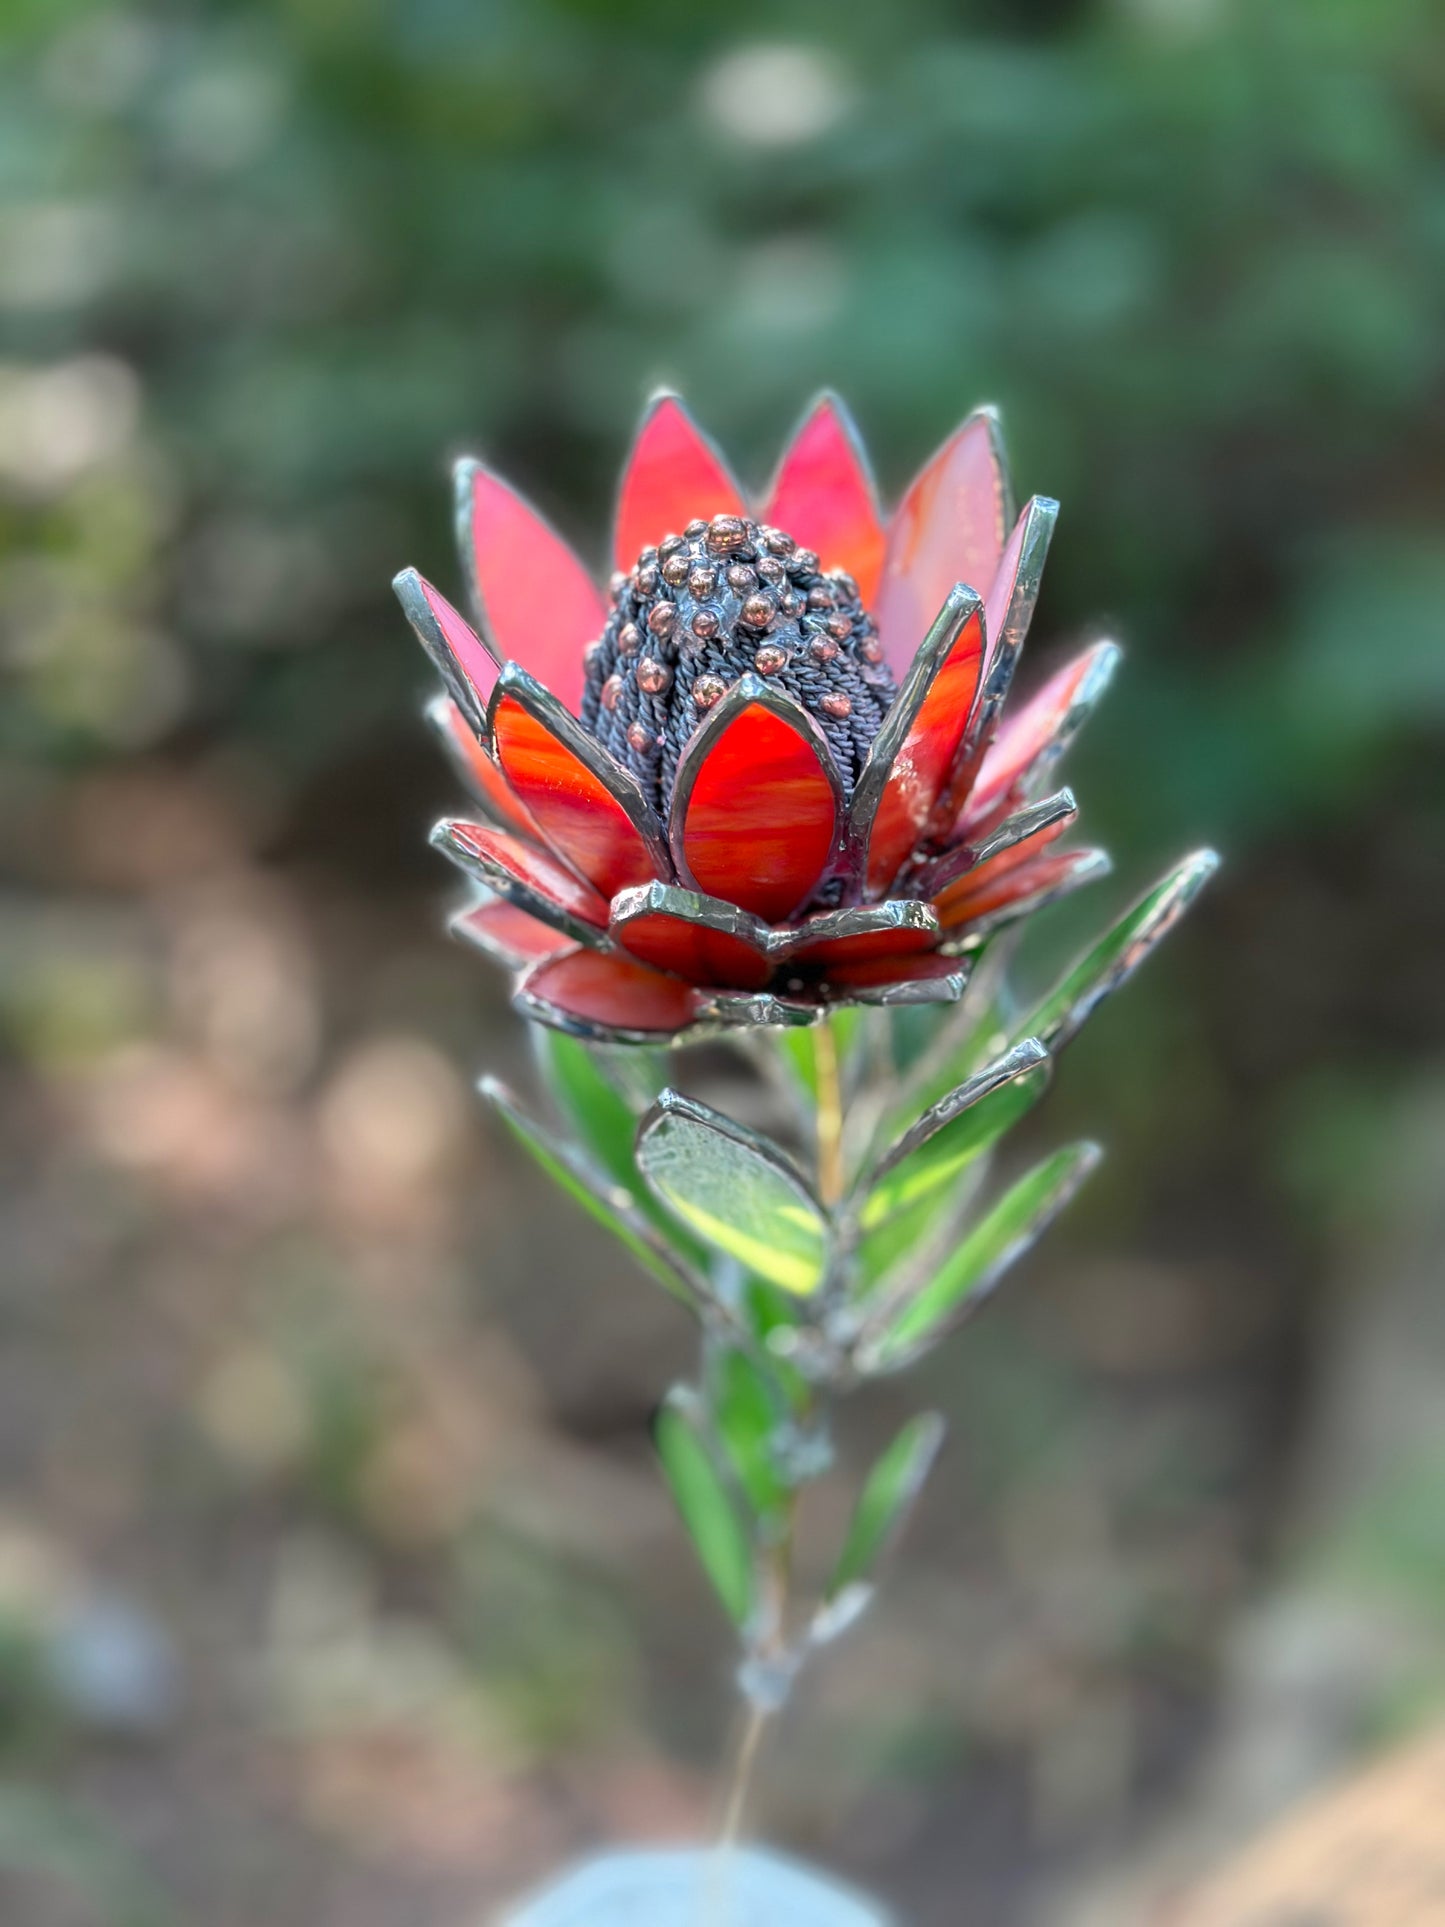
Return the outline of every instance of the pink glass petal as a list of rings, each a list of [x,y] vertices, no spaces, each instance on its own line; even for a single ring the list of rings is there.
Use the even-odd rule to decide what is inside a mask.
[[[529,711],[511,690],[503,688],[492,707],[491,726],[499,760],[510,786],[530,812],[548,841],[608,899],[620,888],[650,880],[658,875],[657,862],[640,832],[611,789],[540,718]]]
[[[961,625],[950,649],[929,685],[904,742],[893,761],[875,810],[868,836],[865,887],[870,896],[885,892],[922,834],[962,742],[980,682],[984,649],[984,630],[981,612],[976,609]]]
[[[970,417],[940,449],[911,484],[891,522],[876,614],[879,633],[895,676],[903,676],[933,616],[955,583],[964,582],[986,597],[993,583],[1004,547],[1009,509],[1009,488],[998,445],[993,414],[982,411]]]
[[[602,633],[607,613],[603,597],[570,547],[521,495],[479,463],[463,462],[457,470],[459,532],[481,616],[500,657],[517,662],[549,687],[574,714],[580,705],[584,677],[583,652]]]
[[[479,725],[501,668],[492,651],[442,593],[414,569],[406,569],[395,578],[392,584],[413,631],[434,663],[455,700],[470,708]]]
[[[773,973],[772,963],[764,953],[737,935],[664,911],[648,910],[622,921],[614,920],[611,933],[615,941],[640,960],[698,985],[755,990],[766,984]]]
[[[540,1005],[585,1033],[616,1031],[625,1037],[652,1036],[663,1038],[687,1027],[697,1016],[699,996],[692,986],[627,958],[577,950],[541,963],[527,974],[518,989],[524,1007]]]
[[[834,851],[840,802],[819,745],[805,731],[801,714],[796,722],[760,701],[743,700],[734,715],[699,745],[699,758],[685,793],[681,779],[674,800],[674,842],[680,865],[697,889],[742,907],[769,922],[783,921],[807,901],[820,881]],[[734,695],[756,680],[744,677]]]
[[[651,404],[630,453],[621,480],[614,538],[614,566],[630,570],[644,546],[658,543],[665,534],[681,532],[690,520],[720,513],[746,514],[744,498],[715,447],[697,426],[678,397],[664,393]]]
[[[456,917],[451,924],[452,933],[511,969],[521,969],[574,947],[573,940],[513,904],[498,899],[478,905]]]
[[[1101,642],[1054,674],[1027,704],[1006,719],[983,760],[976,781],[957,820],[955,836],[968,836],[1009,805],[1022,782],[1036,763],[1047,754],[1088,684],[1109,672],[1118,654],[1114,644]]]
[[[552,921],[580,936],[594,929],[600,938],[607,922],[607,904],[595,891],[552,856],[490,825],[452,820],[437,826],[432,837],[449,855],[504,895],[512,885],[526,908],[544,921]]]
[[[883,564],[885,537],[872,480],[852,424],[834,397],[826,395],[819,399],[785,450],[762,513],[763,520],[792,534],[803,546],[817,551],[824,569],[843,569],[856,579],[863,604],[872,608]]]
[[[444,698],[437,709],[437,723],[452,760],[487,811],[500,825],[536,842],[545,841],[537,825],[520,801],[512,792],[500,768],[478,740],[454,702]]]

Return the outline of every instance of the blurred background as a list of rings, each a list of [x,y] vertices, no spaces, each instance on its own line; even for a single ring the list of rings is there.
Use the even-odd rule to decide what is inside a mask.
[[[809,1681],[761,1775],[758,1827],[864,1881],[922,1927],[1126,1924],[1313,1784],[1445,1707],[1445,779],[1445,551],[1445,35],[1425,0],[903,0],[865,11],[794,0],[705,11],[645,0],[8,0],[0,20],[0,1552],[0,1914],[20,1927],[455,1927],[589,1843],[700,1827],[728,1717],[730,1642],[648,1461],[647,1414],[692,1355],[685,1320],[517,1162],[471,1094],[480,1067],[532,1079],[500,978],[440,934],[454,884],[424,834],[456,795],[418,717],[428,678],[387,586],[409,561],[454,590],[447,460],[485,452],[600,563],[614,475],[647,388],[671,378],[755,482],[818,385],[852,401],[890,496],[971,404],[1001,403],[1020,489],[1064,500],[1025,682],[1105,627],[1127,643],[1126,668],[1072,765],[1090,836],[1115,850],[1116,877],[1053,914],[1029,965],[1043,973],[1189,846],[1217,842],[1228,865],[1186,927],[1074,1050],[1035,1135],[1106,1139],[1105,1171],[993,1313],[912,1382],[859,1402],[843,1433],[850,1466],[925,1395],[950,1415],[953,1439],[881,1608]]]

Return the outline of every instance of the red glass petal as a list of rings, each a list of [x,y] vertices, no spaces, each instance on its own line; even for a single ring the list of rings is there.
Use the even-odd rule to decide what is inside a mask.
[[[537,842],[545,841],[533,819],[510,789],[502,772],[488,751],[479,741],[455,703],[443,697],[428,712],[442,738],[452,762],[492,818],[501,826]]]
[[[531,1014],[563,1023],[564,1027],[605,1040],[613,1034],[623,1041],[655,1037],[660,1039],[687,1027],[697,1016],[699,994],[692,986],[627,958],[577,950],[539,964],[527,974],[518,988],[518,1003]]]
[[[487,703],[501,667],[493,653],[449,601],[414,569],[405,569],[394,578],[393,587],[408,620],[454,700],[469,715],[478,729],[483,728]]]
[[[607,921],[608,905],[590,885],[575,875],[553,856],[489,825],[448,820],[433,830],[433,839],[450,857],[510,901],[575,936],[601,939]]]
[[[761,515],[764,521],[792,534],[804,546],[817,552],[825,569],[843,569],[856,579],[863,603],[872,608],[883,564],[885,537],[872,479],[852,420],[834,396],[824,395],[816,402],[785,450]]]
[[[574,712],[580,705],[584,677],[583,652],[601,634],[607,617],[604,598],[569,545],[521,495],[479,463],[465,460],[457,469],[459,537],[481,617],[501,658],[516,661],[543,682]]]
[[[769,922],[784,921],[813,895],[833,855],[839,820],[839,791],[824,739],[805,713],[752,676],[745,676],[726,695],[684,751],[672,805],[674,854],[685,879],[707,894],[732,902]]]
[[[576,726],[573,741],[563,740],[570,721],[539,687],[510,667],[494,696],[489,722],[498,757],[510,786],[526,806],[548,841],[609,899],[617,890],[655,878],[666,856],[656,835],[649,838],[641,824],[647,813],[637,782]]]
[[[979,685],[985,641],[982,613],[976,602],[960,622],[956,618],[966,604],[951,602],[921,649],[894,707],[899,717],[894,731],[907,730],[895,751],[887,718],[868,759],[877,777],[866,767],[854,797],[858,834],[866,837],[865,889],[874,897],[886,891],[922,834],[962,743]],[[871,821],[861,820],[871,808]]]
[[[950,937],[968,924],[1039,895],[1050,895],[1075,880],[1083,881],[1090,874],[1100,874],[1100,851],[1084,849],[1039,856],[1035,861],[1008,862],[1017,853],[1008,851],[973,875],[971,890],[947,893],[936,905]]]
[[[933,615],[955,583],[965,582],[984,597],[992,586],[1004,547],[1010,514],[1009,487],[992,412],[982,410],[969,418],[928,462],[909,488],[891,522],[876,614],[880,637],[895,675],[902,677]]]
[[[632,568],[642,547],[659,542],[665,534],[681,532],[690,520],[720,513],[747,514],[744,498],[716,448],[697,426],[677,395],[663,394],[655,398],[643,420],[622,474],[614,535],[614,564],[622,571]]]
[[[857,907],[812,918],[798,930],[797,939],[787,953],[786,964],[827,969],[880,957],[906,956],[931,949],[939,939],[940,925],[931,905],[917,900],[896,900],[885,905]]]
[[[1049,824],[970,869],[938,894],[934,900],[941,919],[950,924],[957,920],[960,904],[971,904],[975,897],[989,894],[1000,879],[1028,864],[1070,827],[1071,817]]]
[[[980,768],[976,781],[959,817],[955,834],[967,836],[1008,806],[1032,770],[1047,756],[1050,767],[1057,758],[1051,754],[1067,724],[1091,691],[1097,697],[1120,655],[1115,644],[1105,642],[1091,648],[1052,677],[1025,706],[1004,721]]]
[[[511,969],[522,969],[546,958],[573,948],[573,940],[515,905],[498,899],[475,906],[453,919],[450,926],[452,933]]]
[[[759,925],[755,935],[741,927],[752,921],[724,903],[710,905],[692,893],[654,885],[640,891],[624,893],[613,905],[611,936],[638,959],[700,985],[752,990],[761,988],[773,974],[773,964],[766,951],[766,926]],[[688,912],[687,904],[697,905],[701,914]]]

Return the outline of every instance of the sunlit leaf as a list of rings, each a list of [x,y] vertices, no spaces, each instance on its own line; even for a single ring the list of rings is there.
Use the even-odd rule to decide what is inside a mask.
[[[1102,1156],[1099,1146],[1086,1142],[1064,1148],[1048,1157],[1013,1185],[963,1239],[935,1273],[901,1301],[881,1306],[861,1336],[855,1354],[860,1369],[876,1372],[898,1369],[935,1341],[965,1312],[978,1304],[1071,1200]]]
[[[827,1228],[823,1212],[800,1173],[773,1144],[717,1112],[674,1091],[665,1091],[643,1122],[637,1141],[637,1164],[656,1194],[689,1228],[769,1282],[800,1296],[815,1290],[822,1278],[827,1254]]]
[[[1018,1028],[1019,1034],[1036,1035],[1053,1051],[1068,1043],[1101,1002],[1124,983],[1179,920],[1220,864],[1216,853],[1205,849],[1184,860],[1147,894],[1072,969],[1037,1009]]]
[[[855,1210],[858,1225],[870,1232],[901,1211],[949,1185],[975,1158],[990,1147],[1039,1097],[1048,1077],[1048,1057],[1043,1045],[1030,1036],[938,1102],[911,1127],[875,1169]]]
[[[673,1498],[705,1569],[733,1622],[744,1626],[752,1615],[755,1587],[751,1542],[738,1508],[717,1460],[694,1395],[682,1388],[673,1389],[654,1420],[654,1442]]]
[[[871,1591],[880,1563],[900,1533],[927,1478],[947,1428],[941,1415],[929,1411],[909,1420],[873,1466],[859,1496],[843,1548],[826,1590],[822,1634],[841,1629],[838,1618],[851,1619]]]

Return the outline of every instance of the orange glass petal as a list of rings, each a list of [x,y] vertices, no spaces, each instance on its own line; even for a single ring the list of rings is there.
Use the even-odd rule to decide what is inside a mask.
[[[837,828],[837,799],[814,744],[794,725],[759,704],[749,704],[719,733],[705,754],[685,803],[679,846],[692,881],[701,891],[733,903],[770,922],[782,921],[798,909],[816,888],[833,853]]]
[[[492,711],[493,737],[505,777],[552,845],[608,899],[620,888],[652,880],[658,871],[646,843],[620,803],[596,774],[540,720],[505,691]]]
[[[962,883],[938,899],[936,906],[946,927],[952,932],[969,922],[1066,882],[1075,871],[1093,868],[1099,859],[1093,850],[1072,850],[1042,857],[1021,844],[971,873],[967,890]]]
[[[1002,554],[1007,533],[1008,489],[997,448],[992,417],[983,413],[970,418],[933,457],[910,486],[891,522],[876,612],[877,626],[888,660],[896,676],[902,677],[937,610],[955,583],[964,582],[987,598]]]
[[[544,962],[528,973],[521,986],[523,993],[584,1024],[663,1037],[689,1025],[697,1014],[698,992],[684,982],[626,958],[602,955],[584,949]]]
[[[580,706],[584,675],[583,654],[588,644],[601,635],[607,616],[603,597],[572,549],[524,498],[480,464],[467,464],[460,472],[466,533],[470,541],[470,565],[486,624],[502,658],[515,661],[547,685],[574,714]]]
[[[843,569],[856,579],[863,603],[872,607],[883,565],[885,537],[872,483],[849,422],[832,397],[823,397],[805,420],[784,453],[761,519],[792,534],[803,546],[817,551],[824,569]]]
[[[966,619],[924,697],[912,728],[894,761],[874,815],[868,846],[865,886],[870,895],[885,892],[919,839],[952,767],[966,730],[982,672],[984,632],[981,614],[976,611]]]
[[[690,520],[719,513],[746,514],[745,502],[721,457],[676,396],[664,395],[651,406],[639,431],[622,476],[614,537],[614,562],[617,569],[630,570],[643,546],[657,543],[667,533],[680,533]]]
[[[652,910],[613,924],[611,935],[635,957],[698,985],[755,990],[767,983],[774,969],[768,957],[736,935],[668,913]]]

